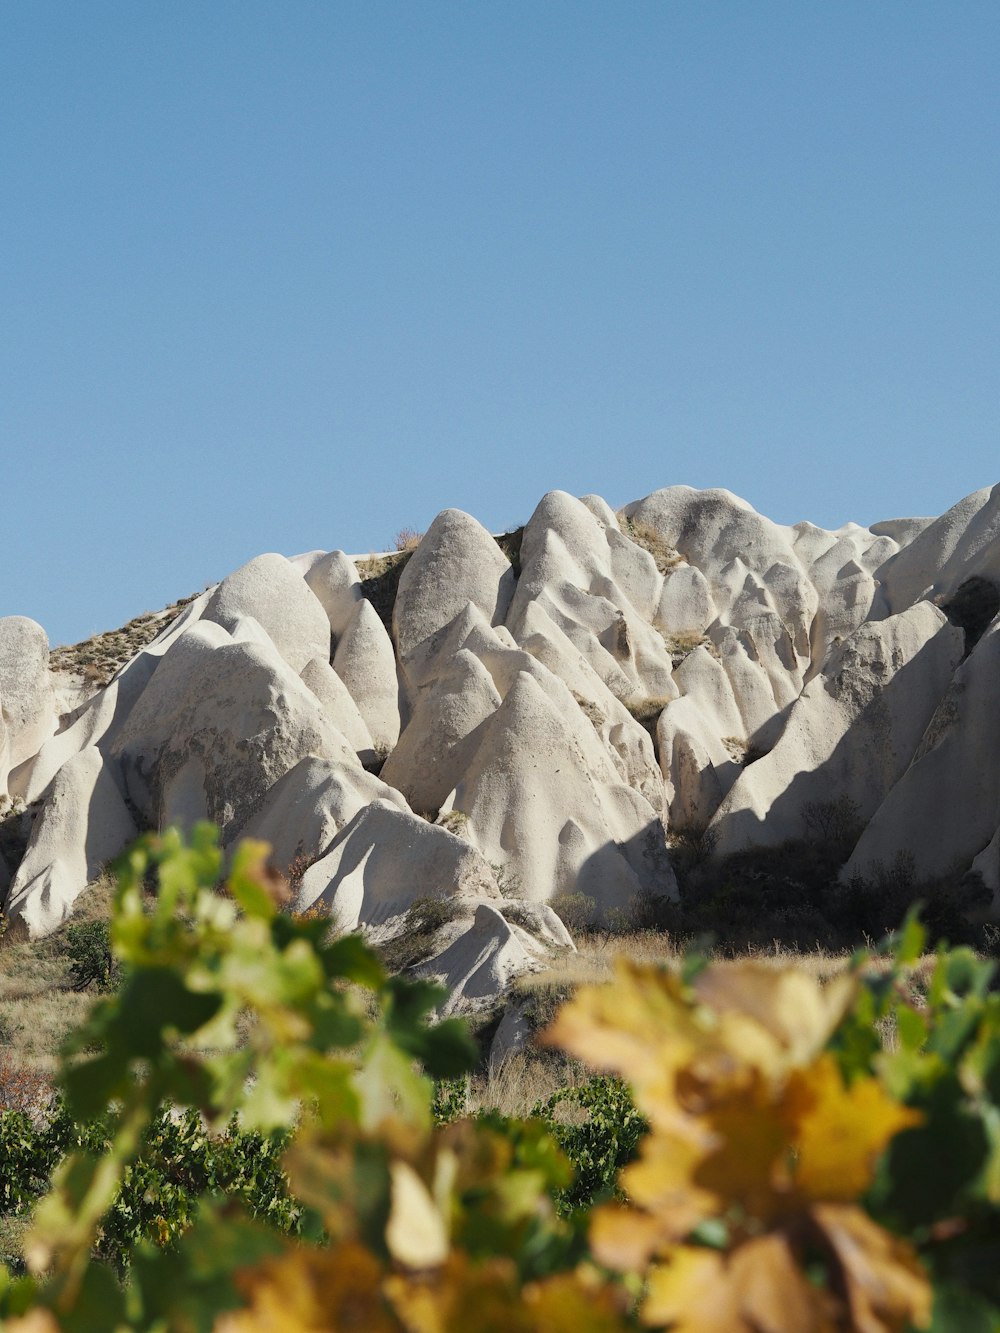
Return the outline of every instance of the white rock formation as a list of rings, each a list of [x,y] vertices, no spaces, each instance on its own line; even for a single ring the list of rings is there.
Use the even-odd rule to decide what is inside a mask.
[[[521,671],[485,728],[481,742],[449,805],[466,817],[465,834],[492,864],[501,864],[513,894],[533,902],[576,892],[593,901],[595,919],[605,919],[610,912],[628,907],[642,892],[674,897],[677,887],[667,859],[661,818],[641,795],[623,783],[584,716],[571,702],[560,709],[527,671]]]
[[[9,887],[5,908],[13,935],[24,934],[38,939],[56,929],[70,914],[75,900],[105,863],[119,854],[138,833],[127,807],[113,773],[95,746],[74,755],[57,773],[48,799],[33,828],[27,851]]]
[[[377,751],[387,755],[395,745],[399,737],[401,726],[397,669],[392,640],[370,602],[362,599],[351,614],[336,647],[332,665],[355,701]]]
[[[404,795],[412,808],[421,813],[437,813],[466,771],[481,741],[483,728],[501,704],[501,698],[487,669],[472,652],[461,648],[452,659],[447,670],[417,699],[412,716],[397,745],[383,767],[380,776]]]
[[[848,804],[860,826],[867,822],[909,765],[926,727],[962,656],[962,636],[930,602],[921,602],[899,615],[860,627],[828,659],[822,673],[807,686],[792,707],[781,736],[773,750],[743,771],[711,821],[719,854],[806,837],[820,807],[836,798]]]
[[[155,825],[177,822],[187,825],[205,817],[219,824],[227,840],[235,836],[261,803],[274,782],[308,754],[357,765],[357,758],[313,694],[274,649],[262,644],[232,641],[226,631],[206,619],[174,641],[110,748],[123,767],[128,795],[146,822]]]
[[[887,605],[895,611],[904,609],[918,600],[953,591],[963,581],[973,575],[985,576],[1000,584],[1000,489],[998,485],[978,491],[960,501],[917,534],[914,539],[879,570],[879,579]]]
[[[900,856],[911,857],[918,876],[927,880],[961,873],[993,838],[1000,822],[1000,617],[957,670],[931,718],[910,765],[880,804],[841,874],[877,882],[881,871],[889,871]]]
[[[343,635],[354,611],[363,598],[360,575],[354,562],[340,550],[328,553],[314,562],[305,574],[305,581],[326,612],[332,633],[337,641]]]
[[[272,842],[274,864],[294,872],[300,908],[318,904],[352,927],[398,932],[416,898],[448,898],[455,913],[425,971],[445,977],[456,1003],[475,1005],[569,939],[550,906],[565,896],[600,920],[631,911],[637,899],[678,894],[666,847],[669,831],[710,829],[716,856],[811,835],[817,808],[840,802],[863,830],[841,874],[877,880],[902,855],[913,855],[917,878],[978,876],[1000,904],[1000,486],[974,493],[939,517],[824,530],[809,522],[779,526],[728,492],[671,486],[615,511],[601,497],[550,492],[504,548],[474,518],[453,508],[440,514],[412,554],[382,557],[383,574],[364,579],[343,551],[259,556],[204,593],[97,693],[57,717],[43,630],[20,616],[0,620],[0,785],[37,813],[29,850],[0,891],[17,928],[39,934],[58,926],[101,859],[116,852],[135,826],[215,819],[228,846],[243,832]]]
[[[49,675],[49,644],[44,629],[34,621],[22,616],[0,617],[0,793],[6,793],[8,773],[35,754],[55,728],[55,702]]]
[[[488,532],[473,518],[459,510],[449,509],[438,515],[411,556],[400,578],[393,616],[393,634],[411,700],[432,673],[439,652],[441,632],[470,604],[481,612],[491,625],[504,622],[516,581],[510,564]]]
[[[321,704],[326,715],[355,752],[363,764],[374,762],[376,755],[372,738],[367,725],[348,689],[340,677],[325,659],[313,658],[306,665],[300,674],[300,679],[312,692]]]
[[[223,580],[211,596],[202,616],[230,631],[239,617],[252,616],[268,635],[278,651],[294,672],[299,673],[313,657],[330,661],[330,627],[323,607],[302,576],[285,557],[271,553],[256,557]]]
[[[274,783],[264,798],[261,807],[242,829],[241,836],[266,841],[271,845],[271,864],[282,873],[297,872],[300,878],[308,865],[325,855],[336,837],[356,815],[378,799],[404,811],[408,808],[401,794],[358,766],[307,755]]]
[[[426,898],[500,899],[494,875],[482,856],[465,841],[386,801],[376,799],[359,812],[335,840],[327,853],[303,874],[295,906],[300,912],[321,903],[342,929],[381,925],[391,918],[405,914],[415,901]]]
[[[538,969],[547,961],[548,951],[525,930],[505,919],[500,905],[484,902],[476,906],[472,922],[445,948],[417,969],[420,974],[436,980],[447,988],[449,997],[444,1013],[475,1005],[476,1001],[490,1001],[504,992],[512,980],[525,972]]]
[[[676,696],[670,655],[660,633],[651,624],[662,594],[663,579],[652,556],[616,528],[604,525],[585,504],[558,490],[543,497],[524,530],[521,546],[521,571],[506,623],[520,643],[535,632],[532,611],[542,609],[615,696],[623,700],[656,698],[666,700]]]

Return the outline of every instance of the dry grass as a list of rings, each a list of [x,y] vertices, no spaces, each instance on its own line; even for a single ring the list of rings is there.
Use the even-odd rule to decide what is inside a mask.
[[[450,833],[459,837],[464,836],[468,821],[468,815],[461,810],[453,809],[442,815],[438,815],[436,823]]]
[[[702,632],[688,631],[670,632],[661,627],[657,627],[672,661],[674,667],[678,666],[689,654],[699,647],[705,647],[711,655],[718,659],[719,655],[716,646],[710,638]]]
[[[623,701],[625,707],[636,720],[643,723],[655,722],[666,707],[673,701],[671,697],[656,696],[652,697],[634,697]]]
[[[581,1063],[559,1051],[549,1051],[533,1046],[510,1056],[484,1074],[470,1079],[466,1096],[465,1114],[473,1114],[479,1111],[496,1111],[512,1117],[526,1117],[536,1105],[561,1089],[586,1083],[591,1074]]]
[[[686,557],[664,539],[651,524],[630,518],[619,512],[617,516],[623,534],[652,555],[660,574],[666,574],[681,564],[687,563]]]
[[[5,942],[0,937],[0,1029],[5,1035],[4,1054],[10,1065],[49,1078],[56,1069],[59,1049],[68,1033],[82,1022],[93,1002],[93,995],[73,990],[70,978],[70,960],[65,951],[65,932],[61,930],[42,940]],[[109,917],[112,888],[109,878],[101,878],[78,899],[76,912],[68,924],[75,925],[90,920]]]
[[[518,978],[509,998],[527,1018],[534,1034],[543,1030],[580,985],[613,982],[615,961],[620,956],[635,962],[677,967],[683,958],[682,952],[664,932],[640,931],[622,935],[608,933],[586,936],[578,941],[578,952],[560,954],[546,970]],[[491,1109],[512,1116],[523,1116],[560,1089],[585,1084],[594,1071],[559,1050],[546,1048],[531,1041],[527,1046],[467,1081],[464,1114]],[[749,951],[746,956],[761,964],[778,968],[799,968],[822,983],[830,980],[850,966],[851,953],[817,949],[810,953],[792,951],[776,940],[771,948]],[[918,1008],[929,986],[937,955],[927,954],[918,961],[912,973],[911,994]],[[877,1025],[885,1049],[893,1049],[897,1038],[892,1020]],[[873,959],[870,965],[877,970],[891,966],[886,960]]]
[[[110,682],[114,675],[176,619],[183,607],[193,601],[198,594],[193,594],[158,612],[148,612],[135,618],[119,629],[101,633],[74,645],[55,647],[50,654],[50,667],[53,672],[76,673],[95,685],[102,687]]]

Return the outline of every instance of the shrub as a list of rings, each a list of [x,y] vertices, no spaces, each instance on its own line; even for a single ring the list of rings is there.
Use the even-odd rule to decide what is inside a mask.
[[[655,730],[655,724],[661,714],[671,701],[669,697],[659,696],[651,697],[635,697],[624,701],[625,706],[634,718],[644,724],[652,723]]]
[[[8,1051],[0,1050],[0,1112],[17,1112],[30,1117],[42,1114],[51,1099],[51,1087],[44,1076],[12,1057]]]
[[[646,1120],[636,1109],[627,1084],[620,1078],[598,1075],[583,1084],[562,1089],[533,1108],[532,1115],[541,1118],[574,1168],[573,1181],[557,1195],[558,1206],[563,1213],[592,1208],[596,1203],[615,1196],[623,1198],[617,1184],[621,1170],[635,1158],[640,1138],[649,1129]]]
[[[404,551],[380,556],[372,556],[357,562],[363,595],[369,601],[387,629],[391,633],[393,612],[401,574],[413,552]]]
[[[403,527],[396,535],[394,542],[394,549],[398,552],[411,552],[416,549],[425,534],[411,527]]]
[[[400,931],[391,940],[378,944],[377,951],[385,967],[391,972],[400,973],[424,961],[432,955],[438,934],[441,928],[456,918],[457,908],[454,902],[446,898],[423,897],[415,900],[408,909]]]
[[[110,992],[120,984],[120,968],[112,952],[109,923],[100,919],[69,926],[66,931],[65,948],[70,960],[70,971],[73,989],[80,991],[92,986],[100,993]]]
[[[550,905],[571,934],[577,934],[587,929],[595,920],[597,904],[594,898],[580,892],[558,894],[552,898]]]

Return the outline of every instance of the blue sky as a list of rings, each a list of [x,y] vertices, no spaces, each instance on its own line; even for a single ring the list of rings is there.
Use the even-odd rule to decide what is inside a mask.
[[[825,525],[939,511],[1000,475],[1000,6],[985,2],[688,3],[231,0],[6,1],[0,12],[0,427],[5,564],[0,612],[37,618],[55,642],[70,642],[196,590],[263,550],[384,549],[402,526],[424,528],[442,507],[460,506],[496,530],[525,520],[545,490],[595,491],[617,505],[669,484],[724,485],[782,523],[807,518]]]

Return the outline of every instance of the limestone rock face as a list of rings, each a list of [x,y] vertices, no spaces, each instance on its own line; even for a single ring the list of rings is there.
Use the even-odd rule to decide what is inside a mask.
[[[666,855],[662,820],[637,792],[622,783],[582,714],[555,705],[531,674],[521,671],[483,732],[483,738],[453,798],[452,809],[466,816],[465,836],[483,851],[489,863],[502,863],[514,894],[531,902],[576,892],[592,900],[595,919],[605,919],[614,909],[624,909],[644,892],[675,897],[677,887]]]
[[[557,490],[544,496],[525,528],[521,545],[521,572],[506,624],[520,644],[534,634],[538,610],[543,611],[615,696],[626,701],[655,698],[667,701],[678,693],[672,679],[673,664],[663,638],[651,623],[662,594],[663,578],[652,555],[614,527],[606,526],[586,505]]]
[[[187,826],[199,819],[211,819],[220,826],[227,841],[237,834],[276,780],[308,754],[357,765],[356,757],[312,693],[273,648],[254,643],[218,641],[219,627],[206,622],[194,627],[172,645],[110,749],[124,771],[128,795],[145,819],[154,826],[177,821]]]
[[[845,878],[877,879],[880,869],[889,870],[901,855],[911,857],[921,879],[931,879],[962,872],[989,843],[1000,825],[1000,709],[1000,617],[954,674],[931,718],[908,768],[889,792],[869,822],[842,873]]]
[[[0,617],[0,792],[7,792],[7,773],[35,754],[43,742],[55,729],[55,702],[49,675],[49,646],[45,631],[35,622],[23,616]]]
[[[745,502],[724,490],[694,491],[687,487],[670,487],[624,509],[631,521],[649,528],[702,572],[709,584],[721,619],[737,628],[752,630],[754,622],[767,612],[758,652],[770,645],[773,628],[781,626],[773,650],[784,658],[787,671],[793,676],[808,665],[811,623],[819,602],[817,596],[794,552],[791,532],[764,518]]]
[[[321,904],[344,930],[356,929],[360,925],[379,926],[393,917],[403,915],[418,898],[500,899],[493,872],[480,854],[465,841],[403,809],[377,799],[360,811],[335,840],[326,855],[305,871],[296,902],[299,911]]]
[[[271,845],[271,864],[282,873],[303,874],[307,866],[326,854],[335,838],[356,815],[378,799],[404,811],[408,808],[400,793],[356,765],[307,756],[274,783],[267,793],[260,808],[242,829],[242,836],[265,841]]]
[[[479,744],[483,726],[500,705],[501,698],[486,667],[469,650],[461,649],[455,655],[448,670],[417,701],[413,714],[396,747],[381,770],[381,777],[404,794],[410,805],[419,812],[437,812],[460,780]]]
[[[113,773],[95,746],[75,754],[57,773],[40,817],[35,822],[26,853],[8,890],[5,909],[12,931],[37,939],[52,932],[70,915],[74,901],[99,872],[104,863],[118,855],[138,833]]]
[[[337,673],[325,659],[313,658],[306,665],[300,674],[301,681],[309,688],[319,701],[326,715],[355,752],[363,764],[373,761],[375,757],[374,745],[368,727],[348,689]]]
[[[849,807],[860,828],[868,821],[907,768],[936,707],[961,659],[962,639],[937,608],[922,601],[902,614],[862,626],[828,658],[823,672],[807,685],[792,707],[781,736],[773,750],[743,771],[719,808],[712,823],[720,854],[808,836],[819,809],[835,796]]]
[[[423,970],[446,979],[455,1005],[478,1006],[553,949],[573,947],[552,906],[600,921],[628,920],[638,901],[678,894],[667,846],[673,834],[723,855],[812,836],[818,812],[835,807],[854,844],[840,873],[876,884],[901,856],[912,856],[916,878],[977,877],[1000,903],[1000,486],[979,490],[937,517],[823,529],[808,521],[782,527],[727,491],[670,486],[616,510],[600,497],[548,492],[520,531],[496,538],[465,512],[443,510],[411,556],[386,554],[368,579],[342,550],[258,556],[200,596],[104,688],[55,715],[44,631],[19,616],[0,620],[0,778],[36,819],[30,847],[5,892],[18,928],[38,935],[58,926],[95,867],[135,829],[213,818],[229,847],[243,832],[271,842],[273,864],[292,873],[298,899],[385,940],[402,930],[416,898],[448,900],[447,921]]]
[[[333,635],[338,641],[344,633],[354,611],[363,597],[360,576],[354,562],[340,550],[322,556],[312,564],[305,574],[305,581],[326,612]]]
[[[515,584],[511,565],[489,533],[473,518],[459,510],[449,509],[439,514],[421,540],[400,577],[393,617],[394,639],[412,699],[430,671],[436,652],[436,636],[469,605],[479,610],[490,624],[503,623]]]
[[[387,754],[398,741],[401,724],[397,670],[392,641],[370,602],[362,599],[351,614],[337,645],[332,666],[350,692],[367,727],[374,747]]]
[[[323,607],[302,576],[285,557],[272,553],[256,557],[222,581],[211,597],[204,611],[204,618],[231,630],[238,617],[252,616],[271,639],[278,651],[294,672],[299,673],[313,657],[330,661],[330,626]]]
[[[444,949],[418,968],[419,973],[435,980],[447,988],[450,997],[444,1012],[451,1012],[464,1002],[466,1007],[478,1001],[488,1001],[503,993],[518,975],[543,967],[547,952],[529,933],[505,919],[500,904],[482,902],[477,905],[471,923]]]
[[[963,499],[920,531],[914,539],[880,569],[880,579],[887,605],[894,611],[902,610],[919,599],[952,592],[966,579],[973,575],[986,576],[1000,586],[1000,489],[1000,484],[978,491]]]

